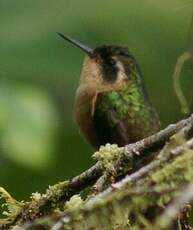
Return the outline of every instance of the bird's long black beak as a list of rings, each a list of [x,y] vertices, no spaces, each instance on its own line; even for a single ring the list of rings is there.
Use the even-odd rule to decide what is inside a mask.
[[[90,56],[92,56],[93,53],[93,49],[90,48],[77,41],[73,39],[67,35],[65,35],[59,32],[57,32],[58,35],[64,39],[77,47],[78,47],[85,52]]]

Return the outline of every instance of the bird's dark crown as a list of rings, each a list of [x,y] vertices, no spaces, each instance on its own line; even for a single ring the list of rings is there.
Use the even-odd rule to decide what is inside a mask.
[[[131,53],[130,55],[128,48],[124,46],[112,45],[102,45],[98,47],[97,47],[93,50],[93,54],[94,56],[96,55],[100,55],[103,59],[113,56],[120,56],[131,57]]]
[[[103,45],[98,47],[93,50],[93,56],[92,54],[91,58],[96,58],[100,64],[101,66],[103,78],[105,81],[112,82],[112,83],[116,81],[118,75],[119,69],[117,65],[118,60],[122,65],[126,74],[128,77],[129,79],[131,65],[135,62],[134,58],[133,57],[130,53],[127,47],[123,46],[111,45]]]

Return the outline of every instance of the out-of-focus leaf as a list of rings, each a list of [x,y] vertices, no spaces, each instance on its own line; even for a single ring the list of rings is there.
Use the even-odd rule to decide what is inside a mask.
[[[39,88],[24,86],[23,85],[20,87],[7,87],[9,86],[0,87],[0,123],[1,137],[0,141],[3,148],[3,153],[11,160],[24,165],[25,166],[37,169],[44,169],[50,165],[52,158],[52,153],[54,141],[54,134],[56,122],[56,114],[53,106],[50,100],[44,91],[43,93]]]

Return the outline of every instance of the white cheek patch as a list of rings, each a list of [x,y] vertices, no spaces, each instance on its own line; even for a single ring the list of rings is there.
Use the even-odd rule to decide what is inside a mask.
[[[120,61],[116,60],[116,65],[118,69],[118,75],[117,80],[119,81],[123,81],[128,80],[128,76],[126,75],[125,70],[122,63]]]

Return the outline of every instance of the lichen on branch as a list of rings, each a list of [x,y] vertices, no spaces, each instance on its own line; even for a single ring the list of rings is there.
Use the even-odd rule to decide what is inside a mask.
[[[183,190],[193,183],[193,175],[192,171],[193,165],[193,116],[190,117],[166,128],[155,134],[142,140],[119,149],[116,145],[109,145],[102,147],[99,152],[95,154],[99,161],[92,167],[76,177],[68,181],[61,182],[48,188],[45,194],[34,193],[29,201],[21,203],[14,201],[18,206],[17,212],[12,212],[11,217],[8,222],[1,224],[0,229],[9,229],[13,227],[21,229],[50,229],[54,230],[65,229],[152,229],[163,229],[176,223],[183,229],[190,229],[187,220],[188,211],[186,215],[182,215],[186,206],[186,202],[179,206],[177,204],[178,210],[172,217],[167,219],[167,223],[158,224],[163,216],[159,215],[161,211],[167,215],[167,208],[172,209],[169,203],[175,206],[175,202],[184,200],[183,195]],[[81,193],[86,188],[92,186],[103,178],[110,183],[96,194],[87,193],[87,197],[81,198]],[[152,149],[157,152],[147,161],[143,161],[148,153],[152,153]],[[5,199],[8,205],[12,205],[12,199]],[[127,163],[140,160],[140,164],[129,164]],[[189,194],[187,202],[191,201],[192,196]],[[112,170],[114,180],[108,180],[112,175]],[[131,171],[131,167],[134,167]]]

